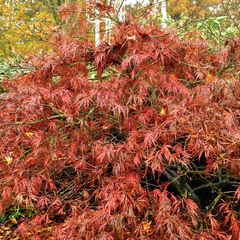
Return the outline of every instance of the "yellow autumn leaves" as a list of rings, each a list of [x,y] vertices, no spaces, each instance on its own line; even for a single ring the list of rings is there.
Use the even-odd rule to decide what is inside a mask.
[[[167,1],[167,12],[170,17],[175,20],[179,20],[181,16],[192,17],[196,18],[197,17],[202,17],[206,16],[211,13],[212,9],[219,9],[220,1],[218,0],[200,0],[196,2],[191,0],[171,0]]]
[[[54,24],[53,18],[41,1],[28,0],[20,0],[8,1],[0,0],[1,13],[0,24],[0,53],[4,56],[2,57],[11,58],[15,56],[24,56],[28,52],[36,52],[40,49],[49,49],[50,47],[45,40],[49,39],[48,38],[48,33],[47,32],[48,28]]]
[[[13,159],[12,158],[11,156],[6,156],[5,159],[6,160],[8,165],[10,165],[11,164]]]
[[[165,111],[163,107],[160,112],[161,115],[164,115],[165,113]]]
[[[0,22],[0,53],[5,58],[14,58],[25,57],[30,54],[47,54],[54,50],[49,42],[52,33],[51,29],[60,24],[62,24],[60,14],[60,5],[75,2],[80,6],[84,5],[86,1],[80,0],[38,0],[40,1],[32,0],[12,0],[8,1],[4,0],[0,0],[0,7],[1,11]]]
[[[32,132],[26,132],[26,136],[30,138],[35,134]]]
[[[150,228],[152,221],[148,221],[150,222],[142,222],[142,225],[144,230],[148,230]]]

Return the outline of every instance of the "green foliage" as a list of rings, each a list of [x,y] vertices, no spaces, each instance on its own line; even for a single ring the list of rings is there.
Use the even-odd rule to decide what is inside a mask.
[[[4,79],[6,82],[7,78],[8,80],[12,80],[14,76],[18,75],[17,74],[21,75],[25,75],[31,69],[29,64],[21,64],[14,60],[5,60],[0,54],[0,93],[3,93],[8,91],[8,88],[4,86]]]
[[[0,223],[4,223],[7,219],[6,215],[4,214],[6,213],[2,213],[1,217],[0,218]]]
[[[235,36],[238,32],[239,31],[237,27],[238,26],[230,25],[227,21],[226,23],[227,16],[219,16],[217,17],[211,17],[201,20],[202,19],[197,19],[193,21],[187,21],[190,20],[186,17],[182,17],[181,20],[177,21],[175,24],[178,28],[179,29],[179,33],[185,35],[190,32],[193,31],[199,31],[199,36],[204,39],[209,40],[213,40],[218,43],[220,44],[227,39],[225,38],[227,37],[231,37]]]
[[[37,207],[33,205],[29,205],[27,210],[26,207],[27,206],[22,206],[18,205],[18,206],[9,207],[4,214],[3,212],[0,218],[0,223],[3,223],[9,220],[16,219],[28,218],[30,219],[33,215],[38,213]]]
[[[4,77],[11,78],[17,74],[18,72],[18,67],[16,66],[12,66],[12,64],[8,62],[10,61],[5,61],[1,56],[0,54],[0,81],[2,81]]]
[[[9,219],[14,218],[19,219],[17,218],[23,217],[23,214],[19,208],[19,205],[18,207],[14,207],[9,210]]]
[[[3,83],[3,79],[6,78],[10,78],[17,74],[17,70],[16,68],[12,68],[9,64],[5,63],[5,62],[1,57],[0,55],[0,93],[3,93],[8,91],[8,89],[6,88],[4,88]]]

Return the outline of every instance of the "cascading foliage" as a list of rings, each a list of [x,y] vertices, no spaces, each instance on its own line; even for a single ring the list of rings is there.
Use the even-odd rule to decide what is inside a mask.
[[[33,230],[36,226],[60,219],[58,225],[52,233],[55,239],[233,239],[239,239],[240,159],[240,144],[239,121],[240,116],[239,67],[239,38],[230,41],[218,52],[211,52],[207,41],[197,38],[183,38],[179,39],[175,30],[163,29],[157,25],[140,25],[136,19],[130,18],[123,23],[115,25],[110,42],[104,41],[96,48],[91,41],[66,35],[61,28],[56,28],[53,38],[55,53],[41,57],[32,57],[28,60],[35,69],[23,76],[17,75],[11,82],[6,82],[10,92],[0,95],[0,213],[8,215],[10,209],[16,206],[28,212],[34,208],[35,212],[31,218],[20,218],[17,231],[24,237],[30,229],[33,239],[42,234]],[[85,25],[83,21],[81,27],[83,33]]]

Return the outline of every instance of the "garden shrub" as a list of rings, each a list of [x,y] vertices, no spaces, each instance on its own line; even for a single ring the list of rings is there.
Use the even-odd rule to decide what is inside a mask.
[[[1,187],[0,212],[7,216],[10,210],[17,206],[27,212],[31,211],[33,216],[20,219],[17,231],[24,237],[30,229],[34,239],[40,234],[33,231],[36,225],[47,224],[51,220],[59,223],[53,234],[56,239],[239,239],[239,201],[240,197],[239,122],[240,113],[239,108],[239,39],[230,40],[218,53],[209,51],[208,41],[198,38],[180,39],[174,29],[162,29],[157,25],[139,25],[137,20],[130,18],[120,25],[116,25],[110,42],[104,41],[96,48],[93,43],[82,38],[74,39],[65,35],[61,38],[62,30],[57,28],[58,42],[54,36],[55,53],[41,57],[31,57],[29,60],[36,69],[23,76],[16,76],[13,80],[8,82],[9,93],[5,93],[0,96],[0,181]]]

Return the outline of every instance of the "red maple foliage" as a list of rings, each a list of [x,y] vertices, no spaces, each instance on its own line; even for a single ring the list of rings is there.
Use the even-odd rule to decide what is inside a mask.
[[[240,87],[238,78],[240,57],[237,50],[233,53],[227,46],[220,52],[209,51],[209,42],[197,38],[189,39],[179,38],[176,31],[171,29],[163,29],[156,24],[146,25],[139,24],[136,19],[131,19],[115,26],[111,42],[104,41],[96,48],[93,43],[82,38],[77,39],[63,34],[61,28],[56,28],[54,40],[55,53],[42,57],[33,57],[29,60],[35,69],[24,76],[17,75],[12,82],[8,82],[10,92],[0,95],[0,172],[1,184],[0,213],[6,213],[14,206],[23,207],[27,213],[33,208],[37,211],[32,218],[24,219],[17,230],[24,236],[27,230],[36,224],[43,224],[55,219],[59,219],[59,224],[54,235],[56,239],[230,239],[239,239],[240,159],[240,121]],[[230,72],[226,66],[234,64],[234,69]],[[240,40],[236,38],[235,42],[240,46]]]

